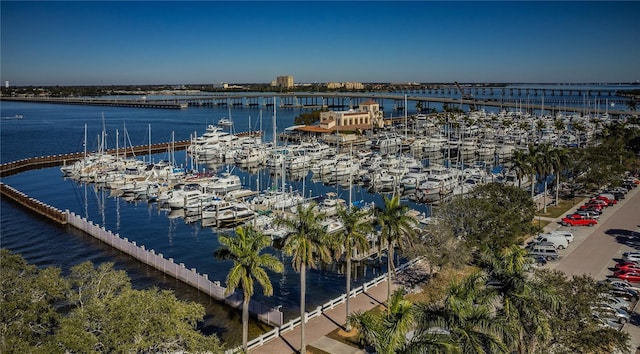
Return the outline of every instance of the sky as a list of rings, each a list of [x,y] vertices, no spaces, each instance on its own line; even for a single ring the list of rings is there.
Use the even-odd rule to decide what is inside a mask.
[[[537,2],[511,1],[488,2],[380,1],[291,1],[287,2],[211,1],[178,2],[168,1],[68,1],[0,1],[0,7],[0,79],[14,86],[39,85],[128,85],[163,84],[268,83],[283,75],[293,75],[295,83],[346,82],[436,82],[587,83],[636,82],[640,77],[640,1]]]

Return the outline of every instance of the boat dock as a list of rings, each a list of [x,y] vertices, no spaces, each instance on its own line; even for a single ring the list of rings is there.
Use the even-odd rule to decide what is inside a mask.
[[[7,177],[25,171],[63,165],[77,161],[84,157],[84,153],[83,152],[72,153],[38,157],[23,159],[0,165],[0,177]],[[161,153],[167,151],[168,146],[175,150],[184,150],[191,144],[191,140],[182,140],[182,141],[162,143],[158,143],[150,145],[143,145],[132,147],[126,149],[126,155],[131,153],[139,155]],[[109,149],[107,153],[116,155],[116,149]],[[125,149],[123,149],[119,152],[124,155]]]

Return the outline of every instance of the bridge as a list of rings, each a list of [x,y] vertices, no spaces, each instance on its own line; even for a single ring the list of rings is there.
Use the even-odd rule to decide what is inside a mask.
[[[495,98],[487,97],[470,99],[466,98],[433,97],[392,93],[366,93],[344,92],[329,93],[325,92],[290,92],[286,93],[232,93],[170,98],[172,99],[154,99],[136,100],[85,98],[46,98],[24,97],[1,97],[0,100],[40,103],[75,104],[128,107],[182,109],[193,106],[270,107],[278,99],[280,108],[341,109],[357,108],[361,102],[372,100],[377,102],[382,109],[386,103],[393,103],[393,110],[400,111],[405,111],[405,104],[414,106],[419,102],[424,109],[429,109],[431,103],[445,104],[452,106],[498,107],[502,109],[512,108],[516,109],[573,112],[585,115],[590,114],[603,113],[603,109],[589,105],[585,105],[583,100],[570,100],[564,99],[560,96],[542,96],[523,102],[523,98],[517,98],[500,96]],[[638,115],[640,112],[617,109],[609,109],[608,114],[612,116],[631,115]],[[624,105],[626,101],[619,98],[612,98],[607,100],[618,105]]]

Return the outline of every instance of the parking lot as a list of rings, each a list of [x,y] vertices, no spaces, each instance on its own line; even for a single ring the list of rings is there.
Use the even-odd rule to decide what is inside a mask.
[[[617,262],[621,259],[624,252],[640,250],[640,242],[634,247],[633,237],[640,241],[639,235],[640,231],[640,197],[638,193],[639,188],[634,188],[617,204],[606,208],[598,220],[598,224],[593,227],[579,226],[573,227],[561,226],[558,220],[545,226],[544,231],[548,232],[554,230],[569,230],[574,236],[574,240],[567,249],[559,250],[560,259],[556,261],[550,261],[544,267],[562,271],[569,276],[587,274],[597,280],[604,280],[613,274],[612,270]],[[640,344],[640,313],[637,303],[629,321],[622,329],[631,334],[631,348],[636,349]],[[570,213],[578,208],[579,204],[565,214]]]

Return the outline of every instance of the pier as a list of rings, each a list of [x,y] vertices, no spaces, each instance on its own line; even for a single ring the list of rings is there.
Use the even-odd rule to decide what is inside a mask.
[[[84,153],[80,152],[72,153],[37,157],[19,160],[0,165],[0,177],[7,177],[25,171],[63,165],[77,161],[84,157]],[[191,140],[181,140],[183,141],[151,144],[132,147],[120,150],[120,154],[128,154],[132,153],[138,155],[161,153],[166,152],[169,146],[175,150],[185,150],[190,144]],[[111,154],[116,154],[116,149],[110,149],[105,152]]]

